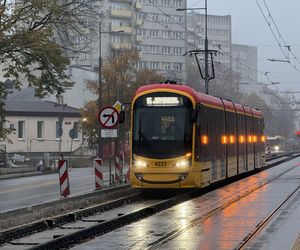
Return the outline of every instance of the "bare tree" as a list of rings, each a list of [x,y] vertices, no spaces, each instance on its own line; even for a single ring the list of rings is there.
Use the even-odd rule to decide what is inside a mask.
[[[139,59],[139,53],[135,50],[119,50],[117,51],[113,51],[111,55],[106,57],[103,64],[103,70],[102,91],[103,105],[112,105],[117,100],[127,104],[126,109],[126,116],[129,117],[130,111],[130,103],[138,87],[146,84],[163,81],[164,77],[152,70],[146,69],[137,69],[137,63]],[[127,141],[130,124],[130,120],[128,117],[124,125],[120,126],[120,141]],[[87,86],[90,91],[98,95],[99,86],[97,81],[88,81]],[[94,124],[88,124],[83,129],[92,130],[97,127],[98,122],[93,119],[89,120]],[[97,107],[96,100],[87,104],[83,109],[83,111],[88,110],[90,106]],[[86,135],[93,134],[90,130],[86,132],[84,132]],[[89,111],[81,114],[88,115]],[[92,139],[88,140],[92,142]],[[90,114],[94,114],[94,112]]]

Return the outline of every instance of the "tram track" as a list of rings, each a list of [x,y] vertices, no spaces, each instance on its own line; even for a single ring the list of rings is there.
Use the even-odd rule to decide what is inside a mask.
[[[260,182],[256,185],[252,187],[245,187],[242,194],[240,189],[234,196],[231,193],[230,197],[225,198],[223,203],[211,209],[207,212],[203,214],[199,217],[193,220],[186,224],[183,228],[176,229],[168,233],[164,236],[149,244],[145,249],[150,250],[158,249],[168,242],[172,240],[180,235],[185,233],[190,229],[202,223],[206,220],[222,212],[226,208],[255,191],[261,188],[271,182],[279,178],[288,172],[299,166],[294,166],[290,168]],[[245,239],[242,240],[240,244],[236,249],[240,250],[244,248],[257,234],[273,217],[293,196],[300,189],[300,185],[295,189],[266,217],[257,225],[253,231],[249,233]],[[219,204],[219,201],[216,201],[216,204]]]
[[[49,231],[53,238],[54,239],[41,243],[35,242],[32,239],[25,242],[26,238],[21,241],[23,242],[9,241],[5,239],[8,235],[2,236],[1,242],[7,245],[24,246],[32,246],[28,249],[55,249],[68,248],[73,245],[82,243],[82,242],[107,233],[121,227],[150,216],[187,200],[191,199],[197,195],[199,191],[190,191],[162,201],[153,200],[144,202],[146,201],[139,195],[128,198],[118,201],[118,206],[123,204],[123,209],[124,211],[128,210],[126,203],[130,201],[130,203],[137,207],[141,206],[143,207],[135,211],[125,214],[119,211],[115,213],[115,217],[107,220],[104,220],[95,218],[96,214],[91,220],[89,217],[77,218],[82,225],[85,221],[88,225],[86,227],[74,225],[76,214],[71,216],[74,221],[72,222],[61,225],[55,225],[49,226],[53,223],[48,223],[48,230],[50,229],[58,228],[65,231],[60,234],[54,234]],[[108,204],[113,208],[115,205]],[[70,229],[74,232],[69,233]],[[111,208],[110,212],[114,212]],[[90,210],[87,214],[91,214]],[[91,222],[94,225],[89,225]],[[35,239],[37,236],[33,235]],[[144,203],[151,203],[147,204]]]
[[[89,217],[94,216],[105,211],[112,211],[117,208],[122,207],[126,208],[127,204],[136,206],[138,202],[145,203],[145,201],[140,194],[136,194],[103,204],[98,205],[62,215],[9,230],[0,233],[0,248],[2,244],[18,246],[31,246],[31,249],[52,249],[67,248],[112,231],[124,226],[155,214],[180,203],[199,196],[221,186],[219,185],[213,185],[208,188],[185,193],[162,201],[146,201],[151,204],[146,205],[135,211],[129,213],[120,211],[116,212],[116,217],[109,219],[99,219],[95,218],[89,219]],[[67,231],[59,234],[53,234],[53,239],[46,242],[25,241],[21,239],[30,235],[34,235],[38,232],[48,232],[56,228]],[[239,199],[243,197],[239,194],[235,199],[228,200],[221,206],[215,208],[200,217],[198,220],[191,222],[190,227],[212,216]],[[149,249],[154,249],[165,241],[171,239],[189,228],[172,231],[169,235],[149,246]],[[244,196],[266,184],[266,182],[245,192]],[[287,161],[299,155],[291,155],[290,157],[277,161],[279,165],[283,161]],[[75,226],[76,221],[87,222],[87,226]],[[93,226],[88,224],[93,222]]]
[[[248,234],[235,249],[236,250],[238,250],[245,249],[254,238],[259,235],[259,234],[269,223],[278,213],[280,209],[281,209],[292,200],[293,197],[298,193],[300,189],[300,185],[298,185],[295,189],[291,191],[289,195],[272,211],[262,220],[256,225],[255,229]]]

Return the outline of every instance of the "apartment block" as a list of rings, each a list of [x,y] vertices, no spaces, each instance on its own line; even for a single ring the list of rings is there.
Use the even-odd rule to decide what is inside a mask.
[[[257,65],[257,47],[253,46],[244,45],[238,44],[232,44],[231,48],[232,52],[232,67],[233,71],[238,72],[241,78],[241,83],[257,83],[258,79],[258,75],[257,74],[258,70]]]
[[[231,15],[222,16],[212,15],[207,15],[207,30],[208,46],[209,50],[216,50],[219,52],[214,56],[214,60],[216,64],[221,64],[226,67],[230,67],[231,63],[230,56],[231,58],[231,37],[232,33],[231,28]],[[187,13],[187,46],[188,50],[194,50],[198,49],[200,50],[204,50],[205,43],[205,14],[194,11],[192,11]]]

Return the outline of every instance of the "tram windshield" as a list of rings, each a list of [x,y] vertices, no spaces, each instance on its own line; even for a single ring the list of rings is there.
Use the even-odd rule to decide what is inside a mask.
[[[153,93],[138,98],[134,106],[133,129],[133,153],[144,157],[169,158],[179,156],[191,152],[192,146],[192,124],[191,119],[192,107],[192,103],[187,97],[171,93]]]

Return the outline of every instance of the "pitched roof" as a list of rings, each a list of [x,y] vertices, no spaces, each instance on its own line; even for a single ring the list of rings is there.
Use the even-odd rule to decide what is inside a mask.
[[[56,117],[60,115],[64,116],[73,117],[80,117],[79,109],[65,105],[59,104],[54,102],[46,101],[34,96],[34,92],[31,88],[27,88],[9,95],[5,103],[5,107],[6,115],[12,115],[35,116],[54,116]]]
[[[61,115],[73,117],[80,117],[80,114],[78,109],[64,105],[61,105],[53,102],[45,101],[40,101],[20,100],[8,100],[5,105],[6,115],[14,115],[37,116],[56,116]]]

